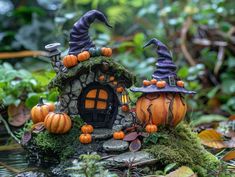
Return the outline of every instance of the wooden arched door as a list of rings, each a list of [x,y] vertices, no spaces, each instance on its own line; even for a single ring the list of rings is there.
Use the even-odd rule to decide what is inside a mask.
[[[98,83],[94,83],[94,84],[89,85],[84,89],[79,98],[78,107],[81,117],[85,122],[94,126],[95,127],[102,127],[111,128],[117,113],[118,105],[117,97],[110,86],[106,85],[102,85]]]

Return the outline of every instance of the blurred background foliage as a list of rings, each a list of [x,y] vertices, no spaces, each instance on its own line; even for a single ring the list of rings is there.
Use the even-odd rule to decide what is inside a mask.
[[[61,42],[62,56],[67,54],[69,34],[73,24],[87,11],[93,9],[98,9],[106,14],[113,28],[109,29],[102,24],[97,23],[93,24],[90,33],[97,46],[111,46],[114,52],[113,58],[134,73],[138,79],[136,86],[145,78],[150,79],[155,67],[157,56],[154,48],[143,49],[143,45],[151,38],[156,37],[167,45],[172,52],[174,60],[178,67],[178,74],[186,83],[187,88],[197,91],[196,95],[188,99],[189,109],[188,120],[210,120],[206,114],[219,115],[221,120],[235,113],[235,8],[235,2],[231,0],[183,0],[179,1],[169,0],[32,0],[0,0],[0,53],[30,50],[31,51],[43,51],[46,44],[54,42]],[[0,99],[5,106],[18,105],[23,101],[29,108],[36,104],[39,96],[43,96],[49,101],[56,101],[57,90],[48,91],[46,85],[55,75],[51,68],[49,59],[43,56],[19,58],[12,57],[0,60]],[[135,95],[130,95],[134,101]]]

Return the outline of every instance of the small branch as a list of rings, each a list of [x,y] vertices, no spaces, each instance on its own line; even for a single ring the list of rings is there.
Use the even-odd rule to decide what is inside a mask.
[[[4,52],[0,53],[0,59],[4,59],[17,58],[32,57],[44,56],[48,56],[48,53],[44,51],[21,51],[19,52]]]
[[[225,51],[224,47],[220,46],[219,49],[217,57],[217,62],[214,69],[214,74],[217,75],[218,75],[220,69],[223,63]]]
[[[195,61],[189,52],[186,46],[186,41],[187,33],[192,23],[192,18],[193,17],[189,16],[183,25],[183,26],[181,30],[181,36],[180,34],[181,42],[181,49],[186,59],[191,66],[197,65],[196,64],[196,62]]]
[[[152,160],[149,160],[138,162],[132,164],[132,167],[141,166],[146,165],[150,165],[154,164],[159,160],[155,159],[150,159]]]
[[[3,123],[9,135],[19,144],[20,144],[20,140],[14,135],[10,129],[10,127],[9,127],[7,122],[6,121],[2,116],[0,113],[0,122],[4,122]]]
[[[7,169],[8,170],[14,173],[20,173],[21,171],[20,170],[6,164],[2,162],[0,162],[0,165]]]

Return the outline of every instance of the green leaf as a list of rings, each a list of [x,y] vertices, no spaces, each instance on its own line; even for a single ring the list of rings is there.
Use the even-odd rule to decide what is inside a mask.
[[[168,164],[164,169],[164,174],[166,174],[174,168],[177,164],[178,163],[170,163],[172,164]]]
[[[211,115],[203,115],[198,118],[197,119],[192,121],[191,124],[193,126],[197,126],[203,124],[209,123],[217,121],[219,122],[220,121],[226,121],[227,119],[226,117],[219,115],[213,114],[209,114]]]
[[[34,95],[33,95],[27,98],[25,103],[26,105],[26,107],[31,108],[37,104],[40,97],[40,95],[36,94]]]

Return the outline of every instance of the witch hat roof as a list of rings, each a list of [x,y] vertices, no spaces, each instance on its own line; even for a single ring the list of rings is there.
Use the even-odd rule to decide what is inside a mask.
[[[157,51],[158,57],[156,67],[157,68],[152,75],[152,78],[157,80],[158,81],[162,80],[166,81],[166,86],[163,88],[158,88],[155,84],[147,86],[131,88],[131,91],[136,92],[150,93],[159,92],[165,92],[178,93],[191,94],[195,94],[196,92],[187,90],[183,87],[180,87],[176,85],[176,81],[181,80],[177,77],[176,70],[177,68],[172,59],[172,57],[168,49],[162,42],[155,38],[154,38],[147,42],[144,46],[144,48],[152,44],[154,44],[157,48],[156,53]]]

